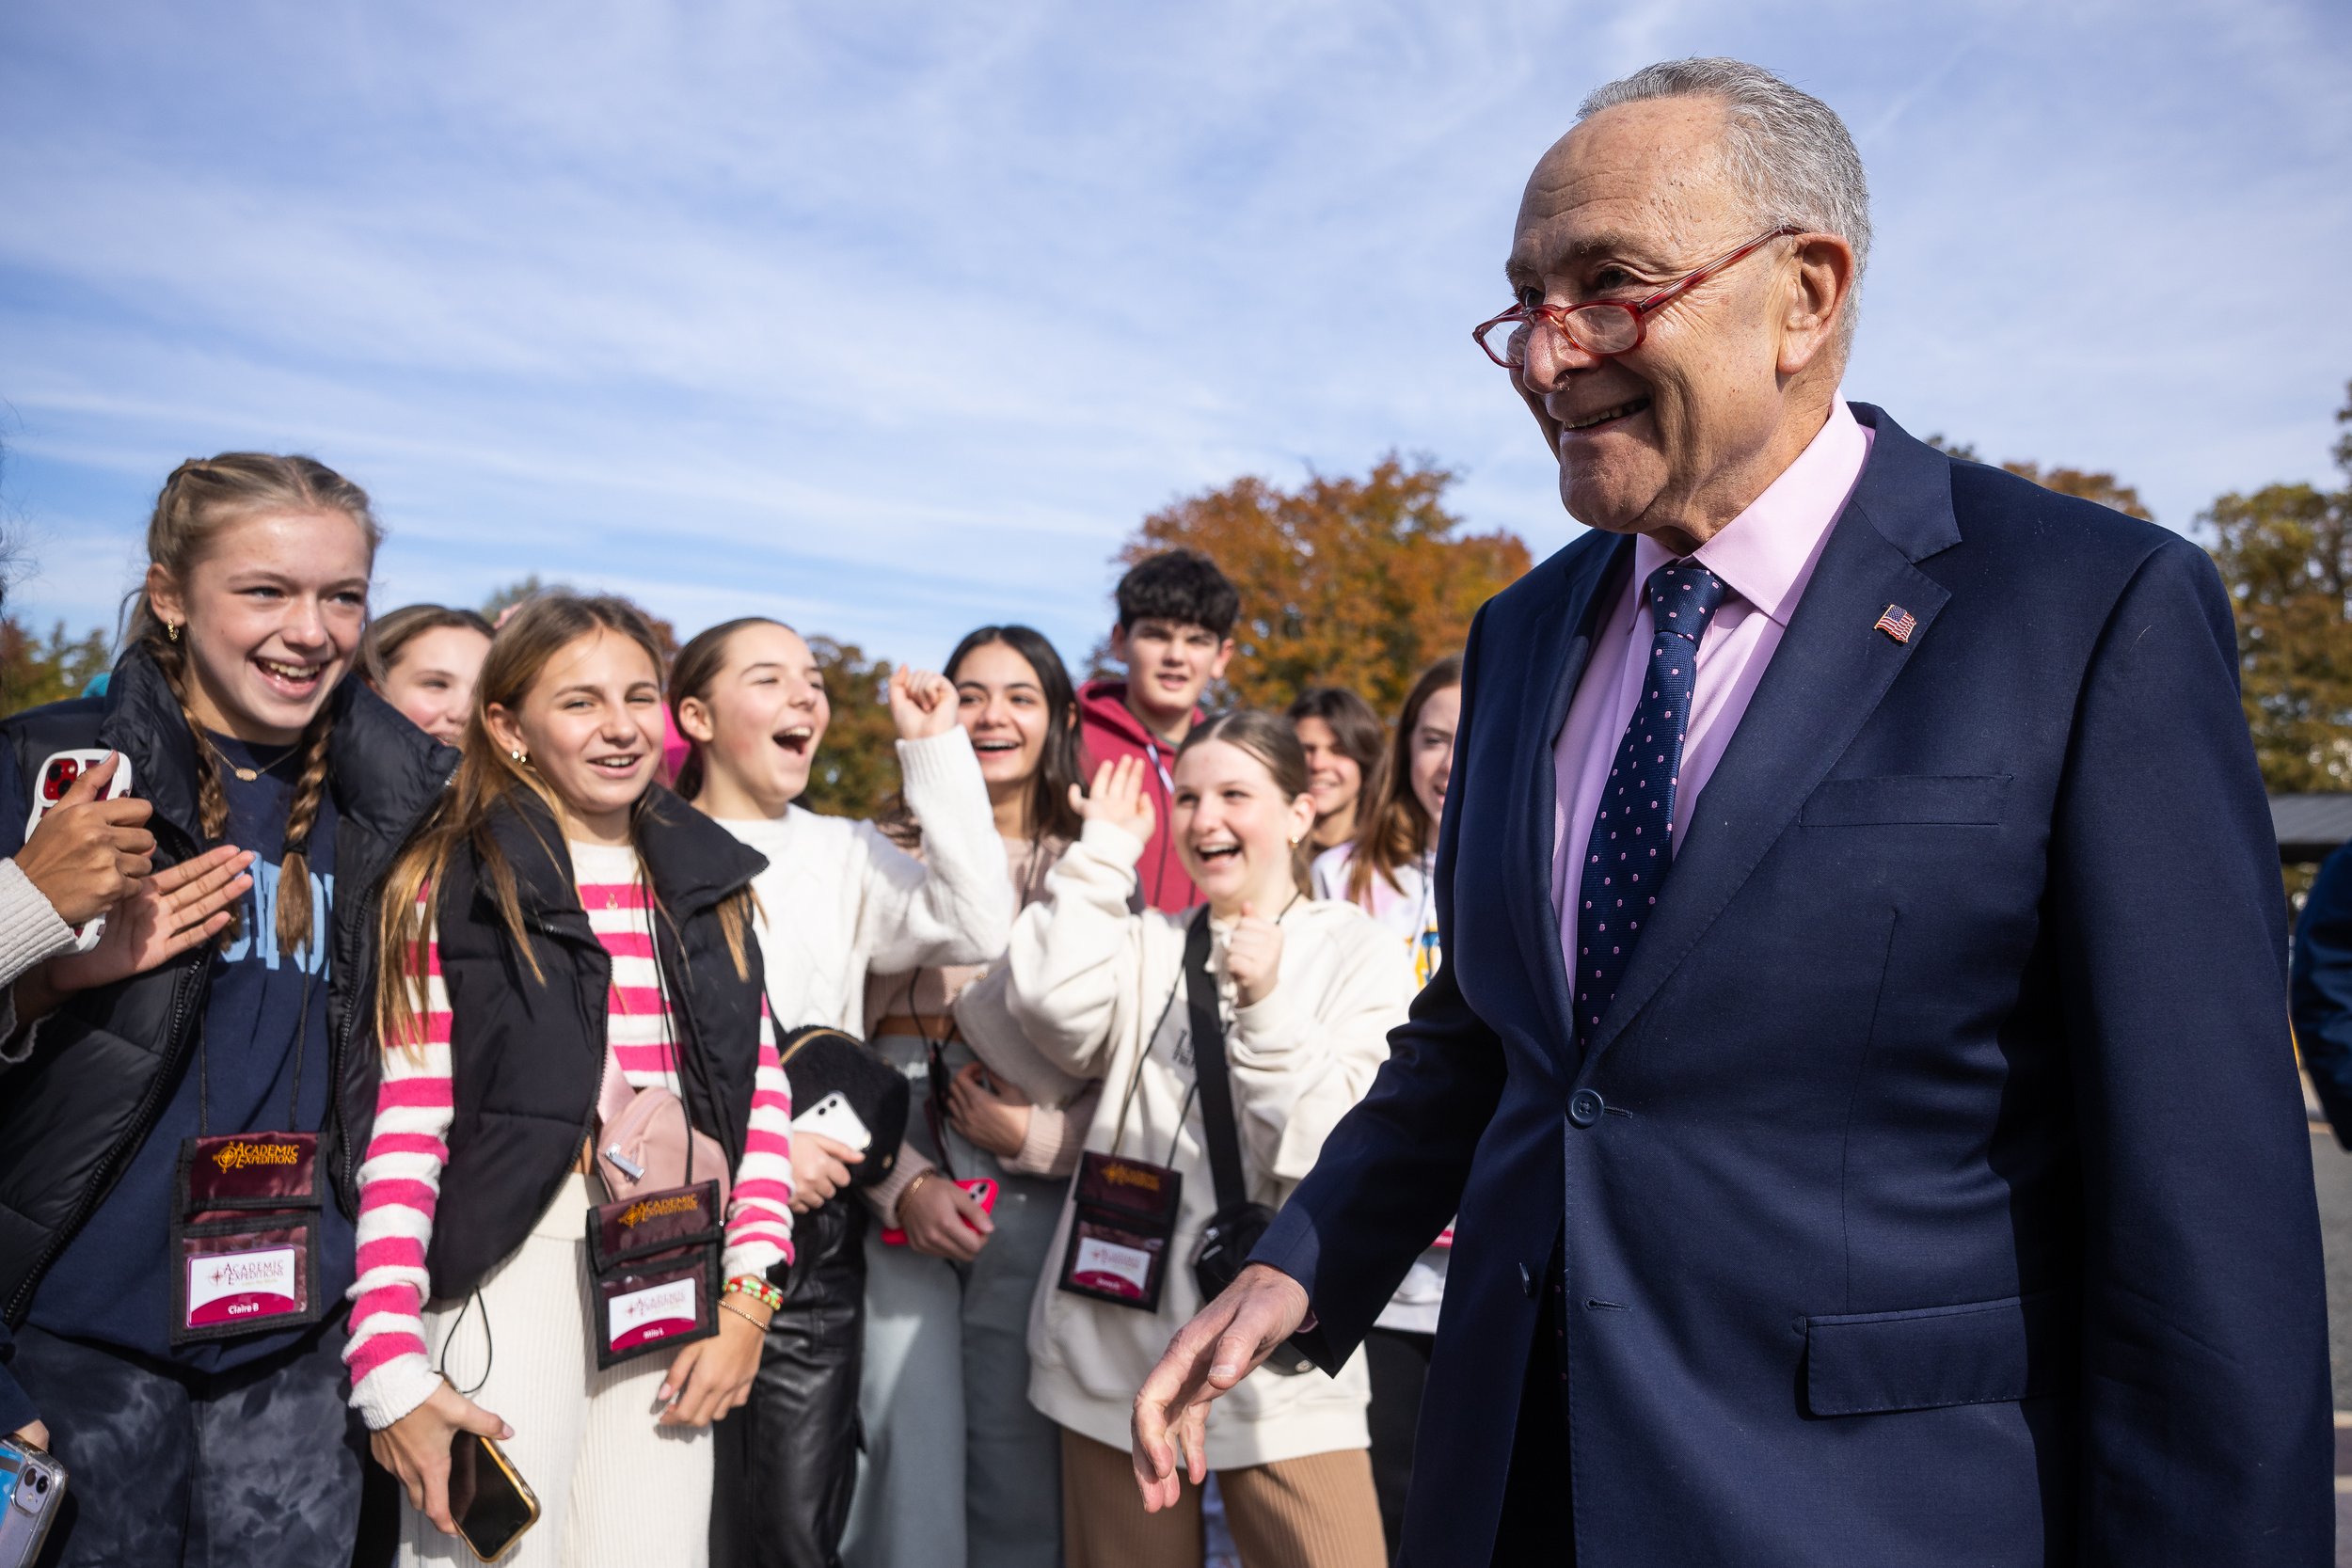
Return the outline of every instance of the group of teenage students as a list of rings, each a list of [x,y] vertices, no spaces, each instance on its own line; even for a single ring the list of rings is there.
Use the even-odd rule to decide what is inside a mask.
[[[1456,660],[1424,673],[1391,727],[1349,691],[1307,691],[1286,715],[1200,709],[1232,656],[1238,594],[1204,556],[1154,555],[1120,581],[1112,649],[1127,676],[1075,687],[1048,641],[1018,625],[972,631],[936,674],[899,669],[888,689],[902,789],[870,823],[800,808],[834,700],[803,639],[757,616],[712,626],[670,659],[626,600],[548,592],[501,622],[425,605],[368,618],[377,527],[362,490],[311,459],[235,452],[181,466],[158,497],[121,655],[102,693],[0,722],[0,1431],[52,1450],[70,1478],[45,1563],[472,1561],[452,1525],[453,1445],[490,1438],[538,1499],[506,1562],[950,1568],[1199,1564],[1200,1507],[1146,1514],[1126,1453],[1132,1396],[1203,1290],[1191,1259],[1236,1202],[1278,1206],[1387,1057],[1386,1035],[1441,960],[1428,877],[1460,700]],[[1359,1358],[1334,1379],[1264,1368],[1211,1412],[1207,1455],[1245,1563],[1374,1568],[1394,1535],[1447,1253],[1436,1237]],[[797,1042],[829,1028],[906,1075],[911,1105],[900,1148],[859,1147],[836,1121],[795,1127]],[[686,1184],[638,1195],[621,1143],[669,1115]],[[695,1324],[675,1349],[623,1327],[658,1309]],[[679,1242],[652,1264],[617,1262],[635,1225]]]

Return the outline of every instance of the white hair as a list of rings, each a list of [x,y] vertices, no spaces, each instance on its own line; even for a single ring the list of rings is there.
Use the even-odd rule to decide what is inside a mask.
[[[1867,186],[1862,161],[1844,122],[1828,105],[1761,67],[1722,56],[1659,62],[1590,92],[1578,109],[1578,121],[1619,104],[1681,97],[1708,98],[1722,103],[1725,116],[1723,148],[1727,171],[1752,206],[1757,230],[1784,225],[1840,236],[1851,246],[1854,260],[1853,288],[1846,303],[1840,339],[1850,340],[1871,237]]]

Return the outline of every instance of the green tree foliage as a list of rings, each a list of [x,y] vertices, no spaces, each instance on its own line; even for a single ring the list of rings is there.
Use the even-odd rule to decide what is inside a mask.
[[[0,716],[81,694],[91,678],[112,666],[106,635],[94,627],[77,640],[70,635],[62,620],[55,624],[45,641],[13,616],[0,617]]]
[[[2243,701],[2265,783],[2276,792],[2352,790],[2352,385],[2336,419],[2347,431],[2335,444],[2333,458],[2347,481],[2343,488],[2324,491],[2309,483],[2279,483],[2221,497],[2200,519],[2215,536],[2211,548],[2233,601],[2238,627]]]
[[[1294,491],[1250,476],[1184,499],[1147,517],[1117,559],[1125,566],[1164,549],[1186,546],[1211,556],[1239,589],[1243,607],[1225,695],[1247,705],[1279,707],[1308,687],[1328,684],[1351,687],[1380,710],[1393,712],[1422,668],[1460,648],[1478,606],[1528,570],[1531,557],[1524,543],[1505,531],[1473,535],[1441,502],[1455,475],[1423,459],[1408,463],[1391,452],[1362,478],[1313,476]]]
[[[899,784],[895,725],[887,710],[886,687],[893,666],[887,659],[870,659],[858,645],[813,635],[807,641],[823,675],[832,717],[811,768],[808,787],[798,803],[814,813],[863,818],[872,816]]]

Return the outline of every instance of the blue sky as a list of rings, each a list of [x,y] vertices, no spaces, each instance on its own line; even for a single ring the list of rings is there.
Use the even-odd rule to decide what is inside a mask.
[[[1878,233],[1848,393],[1999,456],[2115,469],[2178,529],[2222,490],[2324,476],[2352,357],[2352,7],[2271,0],[1979,4],[1650,0],[1622,5],[1272,1],[1152,7],[1009,0],[984,7],[742,3],[82,4],[20,0],[0,11],[0,515],[22,553],[10,608],[37,623],[112,624],[155,486],[178,459],[234,447],[310,451],[369,486],[390,531],[375,602],[470,601],[527,573],[633,594],[686,629],[754,610],[928,662],[978,621],[1027,618],[1080,657],[1106,617],[1111,552],[1147,511],[1237,475],[1359,471],[1392,448],[1458,467],[1457,511],[1549,551],[1572,536],[1541,440],[1466,329],[1507,302],[1499,269],[1520,182],[1589,87],[1661,56],[1730,53],[1777,69],[1844,113],[1869,165]]]

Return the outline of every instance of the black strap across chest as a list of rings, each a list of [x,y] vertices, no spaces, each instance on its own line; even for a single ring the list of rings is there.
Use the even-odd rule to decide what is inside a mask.
[[[1205,905],[1197,911],[1187,929],[1184,959],[1195,1070],[1217,1211],[1222,1213],[1248,1200],[1244,1171],[1216,983],[1208,965],[1211,946],[1210,911]]]

